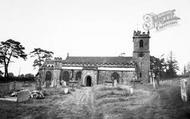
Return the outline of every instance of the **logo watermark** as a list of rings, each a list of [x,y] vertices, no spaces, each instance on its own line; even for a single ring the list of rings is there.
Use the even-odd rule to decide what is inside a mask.
[[[152,13],[144,15],[143,18],[145,22],[143,25],[143,27],[145,30],[149,30],[155,28],[157,30],[163,29],[164,28],[168,26],[170,26],[174,24],[177,24],[179,19],[180,19],[179,17],[175,16],[175,9],[171,10],[169,10],[162,13],[155,15],[157,14]]]

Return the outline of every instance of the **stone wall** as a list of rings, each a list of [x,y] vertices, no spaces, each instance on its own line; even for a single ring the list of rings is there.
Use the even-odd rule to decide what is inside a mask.
[[[132,79],[133,79],[134,75],[134,71],[105,71],[89,70],[81,70],[75,69],[77,70],[66,69],[58,70],[60,69],[55,69],[53,70],[45,70],[41,72],[42,76],[42,86],[45,85],[46,73],[49,71],[50,71],[52,76],[51,81],[51,87],[55,87],[60,85],[60,80],[64,79],[63,78],[61,74],[62,73],[66,71],[69,73],[69,80],[76,81],[78,82],[78,85],[85,85],[86,87],[86,77],[89,76],[92,78],[92,85],[103,84],[107,81],[112,81],[111,78],[111,77],[114,72],[118,73],[119,77],[119,83],[122,84],[129,84]],[[76,79],[76,75],[80,70],[81,72],[81,79],[77,80]]]
[[[135,74],[133,73],[135,72],[127,71],[99,71],[98,84],[102,84],[106,82],[104,81],[112,81],[111,78],[112,74],[115,72],[119,74],[119,83],[122,84],[128,84],[133,78]]]
[[[133,80],[133,79],[135,76],[136,75],[135,72],[131,71],[127,72],[123,72],[123,84],[130,84],[131,80]]]
[[[98,84],[102,84],[106,81],[111,81],[111,72],[107,71],[99,71]]]

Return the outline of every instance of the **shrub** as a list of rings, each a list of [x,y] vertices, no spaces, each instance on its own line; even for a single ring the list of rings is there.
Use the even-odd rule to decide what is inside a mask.
[[[0,77],[0,83],[10,82],[15,81],[27,81],[34,82],[35,80],[35,78],[33,77],[7,77],[9,78]]]

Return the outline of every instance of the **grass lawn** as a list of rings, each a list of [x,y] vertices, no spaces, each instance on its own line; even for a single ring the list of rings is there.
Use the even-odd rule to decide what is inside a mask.
[[[21,103],[5,101],[0,101],[0,115],[1,119],[6,119],[8,118],[13,119],[22,118],[31,119],[36,118],[40,119],[52,118],[56,115],[57,115],[56,113],[58,105],[54,104],[58,102],[58,101],[62,101],[67,97],[63,93],[58,91],[59,90],[51,89],[50,89],[45,92],[49,95],[44,99],[38,99],[40,100],[30,99],[29,101]]]
[[[154,93],[140,89],[134,90],[134,94],[130,95],[127,86],[110,87],[100,86],[94,87],[95,102],[96,112],[98,117],[107,118],[116,119],[125,118],[126,113],[128,115],[127,118],[131,118],[134,114],[129,112],[132,112],[143,106],[150,101],[156,96],[156,93]]]

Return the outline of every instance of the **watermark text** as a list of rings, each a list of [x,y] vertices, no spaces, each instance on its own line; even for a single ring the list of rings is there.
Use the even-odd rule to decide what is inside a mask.
[[[168,10],[168,11],[155,15],[157,14],[152,13],[144,15],[143,18],[145,22],[143,25],[143,27],[145,30],[149,30],[155,28],[157,30],[159,30],[166,27],[167,26],[174,25],[172,24],[177,24],[179,19],[180,19],[179,17],[175,16],[175,9],[173,10]]]

